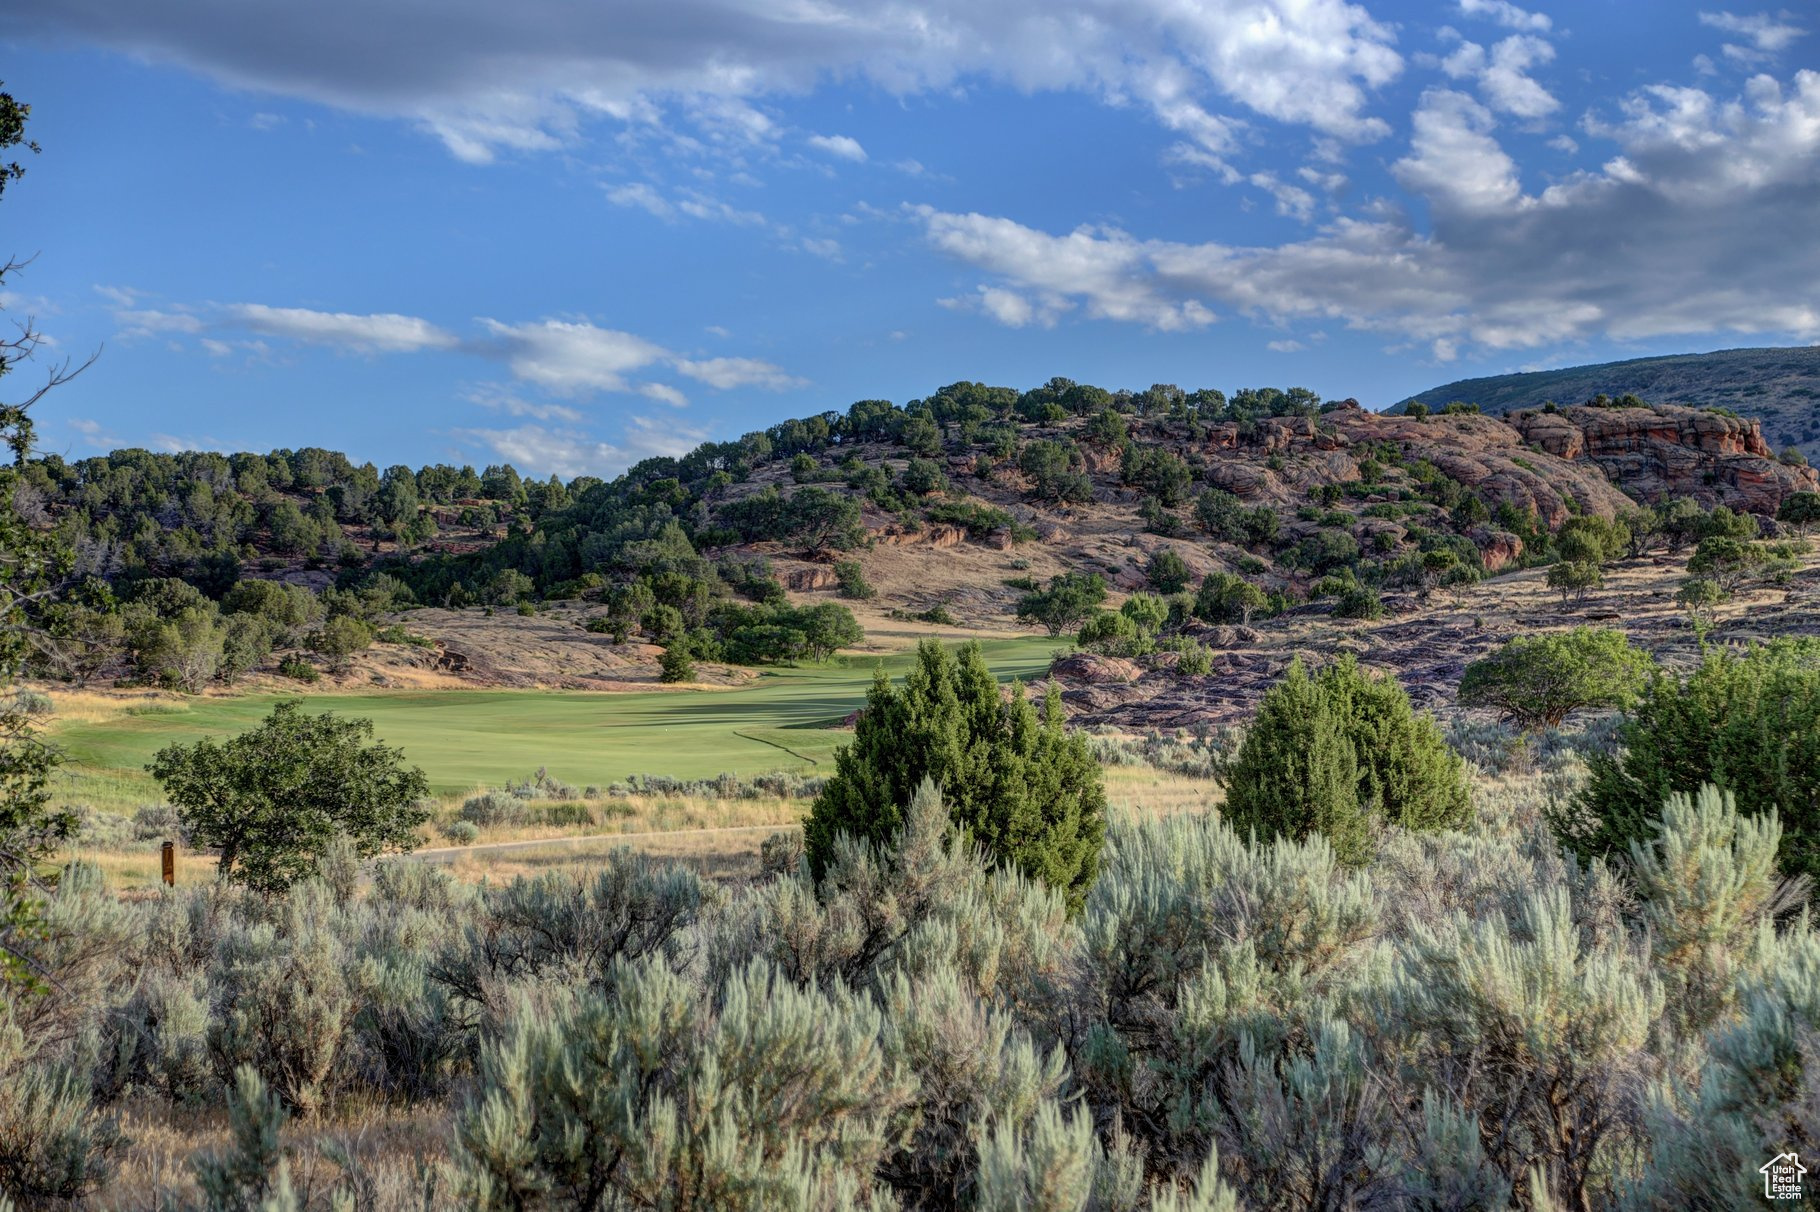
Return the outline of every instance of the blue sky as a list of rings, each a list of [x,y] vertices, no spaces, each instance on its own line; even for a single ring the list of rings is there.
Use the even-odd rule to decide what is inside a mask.
[[[33,314],[63,356],[103,349],[96,366],[39,406],[44,444],[74,456],[121,447],[251,449],[323,444],[378,463],[509,460],[531,473],[597,473],[866,397],[904,401],[960,378],[1027,387],[1057,374],[1110,387],[1296,385],[1381,406],[1450,378],[1693,349],[1820,342],[1820,13],[1633,0],[1518,6],[1505,0],[1348,4],[1327,0],[667,0],[442,1],[434,24],[404,0],[221,4],[208,0],[2,0],[5,89],[34,106],[30,132],[45,148],[0,204],[3,250],[37,258],[0,299],[9,314]]]

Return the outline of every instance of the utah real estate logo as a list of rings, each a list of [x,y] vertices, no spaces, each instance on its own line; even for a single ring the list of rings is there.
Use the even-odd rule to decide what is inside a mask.
[[[1774,1201],[1798,1201],[1803,1199],[1801,1181],[1807,1170],[1795,1152],[1787,1152],[1776,1156],[1759,1168],[1764,1178],[1764,1194],[1766,1199]]]

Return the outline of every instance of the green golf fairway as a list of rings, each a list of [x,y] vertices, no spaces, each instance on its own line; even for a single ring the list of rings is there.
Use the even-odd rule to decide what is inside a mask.
[[[370,718],[379,739],[402,748],[408,761],[423,768],[437,792],[454,792],[525,777],[540,766],[568,783],[603,785],[644,773],[681,778],[709,778],[724,772],[745,775],[781,770],[808,772],[831,769],[834,752],[851,734],[837,730],[839,721],[862,704],[877,661],[856,657],[847,666],[769,670],[754,685],[728,690],[609,693],[545,691],[441,691],[302,696],[307,710]],[[255,727],[283,695],[191,700],[187,710],[54,725],[54,739],[66,753],[62,798],[122,808],[156,799],[159,790],[143,769],[159,748],[209,735],[222,739]],[[1056,642],[1038,637],[983,642],[987,662],[1001,678],[1040,676],[1047,668]],[[882,659],[888,674],[902,676],[911,654],[902,652]]]

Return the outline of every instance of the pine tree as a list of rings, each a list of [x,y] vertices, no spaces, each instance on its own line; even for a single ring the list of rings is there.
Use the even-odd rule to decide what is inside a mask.
[[[833,859],[835,835],[845,832],[874,845],[885,843],[901,826],[903,812],[923,778],[933,779],[955,820],[995,856],[1063,891],[1077,910],[1097,873],[1106,806],[1097,765],[1082,738],[1064,733],[1059,693],[1052,686],[1040,717],[1016,682],[1007,704],[976,643],[964,645],[956,658],[934,640],[924,640],[901,689],[892,686],[882,672],[876,677],[852,744],[837,753],[836,772],[817,799],[805,827],[806,853],[818,879]]]

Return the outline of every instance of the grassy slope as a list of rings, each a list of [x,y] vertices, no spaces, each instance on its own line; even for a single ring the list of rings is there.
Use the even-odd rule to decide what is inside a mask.
[[[850,734],[829,728],[862,704],[876,662],[856,657],[849,665],[776,670],[747,688],[614,694],[530,691],[449,691],[310,696],[306,709],[371,717],[378,738],[403,748],[408,760],[424,768],[437,792],[451,792],[527,776],[540,765],[571,784],[606,784],[639,773],[696,778],[831,766],[834,751]],[[59,794],[62,800],[125,809],[158,799],[158,787],[142,769],[158,748],[208,735],[225,737],[254,727],[278,699],[268,696],[192,699],[185,710],[57,722],[52,735],[69,757]],[[983,641],[987,661],[1002,678],[1037,676],[1046,670],[1056,641],[1029,637]],[[882,659],[888,673],[902,675],[910,655],[898,654]]]
[[[1417,400],[1435,408],[1456,400],[1478,403],[1484,411],[1500,414],[1545,403],[1579,403],[1601,392],[1615,397],[1629,391],[1651,402],[1726,407],[1763,422],[1764,437],[1774,446],[1794,445],[1813,459],[1820,459],[1820,347],[1721,350],[1703,354],[1676,355],[1456,381],[1412,396],[1395,407]]]

